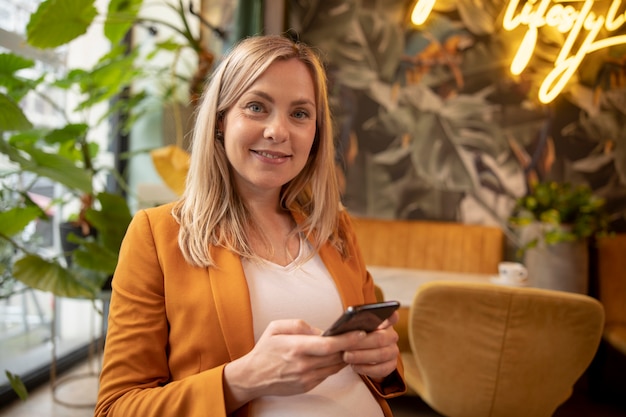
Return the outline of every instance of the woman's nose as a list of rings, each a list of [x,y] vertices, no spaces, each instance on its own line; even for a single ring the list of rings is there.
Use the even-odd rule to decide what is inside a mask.
[[[284,117],[278,115],[274,115],[268,122],[265,128],[264,133],[264,137],[279,143],[286,141],[289,137],[288,120]]]

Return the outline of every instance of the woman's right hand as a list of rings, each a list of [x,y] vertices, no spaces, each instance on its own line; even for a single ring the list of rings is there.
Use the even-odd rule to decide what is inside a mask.
[[[270,323],[252,350],[244,356],[226,365],[224,372],[224,384],[227,413],[231,413],[253,399],[268,395],[293,395],[307,392],[322,382],[329,376],[341,370],[346,364],[343,359],[343,352],[366,336],[365,332],[356,331],[333,337],[321,337],[321,330],[312,327],[302,320],[278,320]]]

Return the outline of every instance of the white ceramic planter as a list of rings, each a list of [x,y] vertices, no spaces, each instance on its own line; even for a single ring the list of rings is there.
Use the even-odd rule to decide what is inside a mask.
[[[542,243],[536,247],[527,251],[524,258],[524,263],[528,270],[529,285],[534,287],[588,294],[589,286],[589,276],[588,272],[589,264],[587,241],[561,243],[547,246]]]
[[[540,238],[538,245],[534,248],[527,250],[524,256],[524,264],[527,268],[529,285],[533,287],[588,294],[589,289],[589,264],[588,241],[563,242],[553,245],[548,245]],[[541,226],[538,224],[529,226],[529,230],[522,235],[525,240],[537,237]]]

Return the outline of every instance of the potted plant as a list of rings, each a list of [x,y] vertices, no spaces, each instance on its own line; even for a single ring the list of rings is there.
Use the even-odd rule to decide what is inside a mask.
[[[0,54],[0,154],[0,181],[3,193],[0,205],[0,290],[11,291],[13,279],[32,287],[66,297],[93,298],[109,280],[116,266],[119,247],[131,217],[126,195],[128,191],[121,172],[101,158],[105,150],[94,138],[102,121],[115,118],[110,143],[126,135],[147,109],[177,109],[180,105],[193,107],[212,68],[214,57],[208,47],[207,36],[213,33],[223,42],[227,34],[203,18],[188,0],[166,0],[149,4],[151,14],[142,15],[144,0],[109,0],[104,14],[95,7],[95,0],[44,0],[30,17],[26,30],[26,43],[35,48],[53,48],[66,46],[95,25],[101,25],[105,37],[110,41],[111,49],[103,52],[95,65],[87,68],[70,68],[68,73],[55,76],[51,73],[38,77],[23,76],[22,72],[34,67],[34,61],[15,53]],[[21,102],[27,93],[40,94],[63,115],[66,111],[46,92],[51,88],[77,91],[81,97],[72,115],[90,115],[104,108],[96,117],[67,118],[61,126],[48,127],[36,124],[21,110]],[[78,208],[64,224],[72,229],[67,235],[71,250],[55,253],[42,252],[37,242],[24,238],[33,222],[49,222],[51,210],[66,206],[69,201],[79,201]],[[175,192],[181,183],[181,173],[175,170],[187,156],[182,148],[185,120],[174,116],[175,146],[143,150],[150,153],[157,172]],[[67,192],[61,197],[44,204],[35,198],[31,187],[42,177],[52,180]],[[8,380],[20,397],[25,398],[26,390],[18,376],[7,372]],[[138,31],[149,36],[138,42],[133,41]],[[5,171],[2,157],[13,164]],[[26,181],[11,182],[18,174]],[[111,177],[117,185],[111,188]]]
[[[14,276],[28,285],[64,296],[92,296],[115,266],[120,242],[130,218],[129,208],[124,198],[127,189],[120,172],[102,160],[102,140],[93,140],[101,124],[115,114],[123,114],[125,122],[117,124],[109,142],[129,132],[132,125],[144,114],[147,100],[170,103],[181,95],[175,91],[182,86],[188,86],[185,99],[193,103],[212,67],[213,57],[203,40],[202,29],[207,27],[223,39],[224,32],[210,24],[182,0],[165,1],[161,3],[174,17],[146,17],[141,14],[143,0],[120,1],[110,0],[105,14],[100,13],[92,0],[72,0],[72,8],[65,2],[46,0],[31,15],[26,28],[26,41],[32,47],[45,49],[68,45],[95,24],[102,24],[102,30],[111,45],[91,68],[71,68],[67,73],[56,76],[28,77],[21,74],[36,65],[32,60],[13,53],[0,54],[0,131],[2,135],[0,150],[13,164],[13,169],[0,174],[0,179],[27,172],[27,180],[19,184],[3,182],[3,188],[11,191],[12,200],[0,208],[0,240],[13,246],[20,256],[10,267]],[[32,221],[49,221],[47,212],[59,207],[65,207],[70,200],[79,201],[79,206],[65,226],[72,226],[68,242],[75,246],[66,265],[54,259],[46,259],[17,238]],[[66,119],[64,125],[50,128],[32,123],[19,106],[27,93],[40,95]],[[43,207],[32,199],[32,187],[38,177],[45,177],[59,184],[67,191],[66,196],[50,202],[50,207]],[[134,28],[143,28],[150,34],[168,31],[173,35],[163,41],[129,42],[127,34]],[[58,105],[52,95],[55,89],[78,92],[80,99],[76,107],[68,110]],[[186,50],[196,57],[191,69],[179,70],[179,63]],[[150,78],[161,87],[153,94],[154,85],[147,86],[145,90],[135,84]],[[112,188],[105,184],[113,177],[118,186]],[[162,51],[174,58],[163,61]],[[173,182],[168,178],[164,178],[166,184]]]
[[[116,265],[119,246],[132,216],[126,198],[127,188],[122,174],[103,157],[110,143],[127,134],[133,125],[144,113],[147,101],[169,103],[176,101],[181,86],[188,86],[184,100],[194,102],[212,67],[213,59],[202,34],[206,27],[223,37],[224,33],[207,22],[190,5],[185,7],[183,0],[163,1],[162,5],[172,13],[163,17],[145,17],[140,14],[143,0],[110,1],[105,13],[98,12],[92,0],[64,1],[44,0],[30,17],[25,32],[28,46],[44,49],[67,46],[94,24],[102,24],[102,30],[112,47],[105,50],[94,65],[87,68],[69,68],[66,73],[50,73],[40,76],[27,74],[37,63],[16,53],[0,53],[0,154],[10,165],[3,164],[0,173],[2,196],[0,203],[0,239],[2,288],[11,290],[11,280],[18,280],[31,287],[65,297],[94,298],[111,276]],[[73,227],[66,237],[72,249],[61,253],[43,252],[38,243],[28,238],[26,231],[35,222],[50,222],[50,212],[73,204],[78,206],[64,225]],[[27,94],[37,94],[64,118],[64,122],[52,127],[39,124],[26,115],[21,104]],[[43,203],[35,198],[33,187],[40,178],[46,178],[65,190],[61,197]],[[140,28],[153,36],[162,30],[172,34],[167,40],[132,43],[128,35],[133,28]],[[80,97],[75,107],[67,109],[55,100],[55,90],[73,91]],[[102,140],[101,123],[122,114],[122,123],[116,123],[108,140]],[[184,51],[191,51],[196,61],[180,72],[179,64],[185,56]],[[155,81],[144,89],[136,83],[147,79]],[[162,51],[174,58],[163,60]],[[155,83],[159,88],[153,93]]]
[[[115,266],[120,242],[130,218],[130,211],[122,193],[105,190],[103,172],[112,169],[98,161],[99,145],[88,136],[95,127],[86,123],[67,122],[64,126],[49,128],[33,125],[17,105],[25,92],[38,90],[44,84],[43,79],[27,79],[20,76],[18,71],[34,66],[34,62],[11,54],[0,54],[0,67],[4,69],[5,94],[0,94],[0,101],[4,100],[3,110],[8,116],[0,125],[4,137],[0,142],[0,150],[12,164],[13,169],[5,171],[2,175],[4,192],[11,194],[0,213],[0,239],[14,247],[15,256],[10,268],[13,277],[31,287],[69,297],[93,297],[112,273]],[[69,234],[68,239],[79,246],[71,255],[71,265],[65,265],[60,257],[41,254],[37,245],[31,245],[23,239],[23,232],[33,221],[49,221],[49,212],[68,203],[73,199],[79,201],[79,209],[72,223],[76,226],[76,232]],[[65,192],[59,199],[49,201],[45,207],[34,200],[33,188],[40,177],[45,177],[64,188]],[[71,82],[67,79],[56,79],[55,83],[67,82],[70,87],[82,81]],[[9,119],[22,121],[22,125],[11,125]],[[19,177],[21,181],[9,181],[10,177]],[[88,73],[84,72],[81,77],[89,77]],[[97,101],[92,96],[85,99]],[[92,233],[98,229],[97,237]]]
[[[563,242],[572,242],[586,239],[606,231],[608,227],[608,219],[605,209],[605,200],[593,194],[592,190],[586,185],[579,185],[575,186],[570,183],[562,183],[551,181],[535,183],[531,186],[530,193],[518,199],[515,206],[513,214],[510,218],[510,222],[516,226],[527,226],[531,224],[539,224],[542,232],[540,236],[535,236],[526,242],[521,249],[526,250],[536,246],[541,238],[548,244],[557,244]]]
[[[605,201],[593,193],[588,185],[576,185],[566,182],[547,181],[532,184],[528,194],[518,199],[509,222],[519,231],[520,243],[518,252],[529,271],[529,280],[533,286],[583,293],[588,293],[588,270],[589,266],[588,243],[590,238],[606,233],[608,226],[608,218],[605,208]]]

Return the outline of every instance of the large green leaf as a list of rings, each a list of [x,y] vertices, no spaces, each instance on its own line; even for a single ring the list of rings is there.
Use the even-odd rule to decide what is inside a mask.
[[[140,69],[135,68],[134,62],[137,57],[137,52],[126,53],[124,48],[118,47],[112,49],[108,55],[101,60],[91,74],[92,82],[98,86],[114,90],[118,93],[122,86],[128,85],[135,79],[137,75],[141,73]]]
[[[32,68],[35,66],[34,61],[12,53],[2,53],[0,56],[0,86],[5,87],[3,93],[12,98],[18,104],[27,93],[34,90],[43,80],[43,76],[36,79],[31,79],[22,77],[17,73],[21,70]]]
[[[77,166],[72,160],[60,155],[43,151],[33,147],[21,149],[30,155],[31,159],[24,159],[16,160],[11,157],[11,159],[20,164],[23,169],[36,174],[53,180],[73,190],[77,190],[87,194],[92,193],[92,177],[90,173],[81,167]]]
[[[27,26],[27,40],[30,45],[40,48],[53,48],[63,45],[84,34],[92,23],[97,14],[97,10],[94,5],[95,0],[46,0],[40,4],[36,12],[32,14]]]
[[[32,127],[32,125],[20,108],[11,98],[4,94],[0,93],[0,131],[15,131],[28,129]]]
[[[102,278],[112,275],[117,264],[119,250],[122,241],[132,217],[129,207],[124,197],[113,193],[102,192],[96,197],[100,203],[101,209],[86,209],[85,217],[98,233],[96,241],[74,237],[74,242],[81,244],[72,254],[74,264],[87,270],[102,274]]]
[[[30,59],[11,53],[0,53],[0,80],[8,76],[11,76],[20,70],[34,67],[34,61]]]
[[[109,250],[96,242],[82,242],[80,247],[72,253],[74,265],[75,264],[85,269],[102,273],[102,282],[108,276],[114,273],[118,258],[118,253]]]
[[[32,221],[45,213],[37,206],[29,206],[27,207],[15,207],[6,211],[0,212],[0,234],[10,237],[15,235],[20,232]]]
[[[134,65],[134,61],[135,55],[121,56],[118,54],[114,54],[99,62],[97,66],[88,75],[82,79],[80,84],[82,92],[87,93],[89,97],[76,108],[79,110],[90,107],[97,103],[110,100],[117,95],[136,78],[140,72]]]
[[[64,78],[58,78],[53,81],[52,85],[59,88],[64,89],[68,89],[73,88],[75,84],[79,84],[83,82],[83,80],[88,80],[90,76],[90,72],[83,69],[77,68],[73,68],[75,69],[70,69]]]
[[[27,255],[15,262],[13,270],[14,277],[26,285],[32,288],[47,292],[51,292],[57,296],[73,298],[93,298],[95,294],[95,289],[91,289],[81,282],[80,277],[74,274],[68,269],[55,262],[46,260],[36,255]]]
[[[0,152],[8,156],[10,160],[18,164],[23,171],[24,167],[30,163],[30,159],[28,157],[22,150],[31,146],[38,141],[40,137],[44,135],[44,131],[36,129],[32,129],[17,133],[9,137],[7,141],[0,140]]]
[[[101,206],[101,210],[88,209],[85,214],[88,221],[95,227],[98,232],[98,238],[102,243],[104,247],[113,252],[117,253],[132,217],[129,207],[124,197],[119,195],[102,192],[97,197]]]
[[[25,401],[28,397],[28,392],[26,387],[23,382],[18,375],[13,374],[7,370],[5,370],[5,374],[12,388],[21,400]]]
[[[46,142],[51,144],[56,143],[60,143],[68,141],[74,141],[78,138],[86,135],[89,128],[88,124],[81,123],[77,124],[69,124],[59,129],[55,129],[46,135],[45,140]]]
[[[34,61],[12,53],[0,53],[0,86],[6,87],[6,94],[12,97],[17,101],[23,96],[26,91],[35,87],[38,82],[35,80],[30,80],[19,77],[16,73],[21,70],[34,67]]]
[[[105,20],[104,33],[113,45],[119,44],[131,28],[142,6],[143,0],[111,0],[108,7],[107,19]]]

